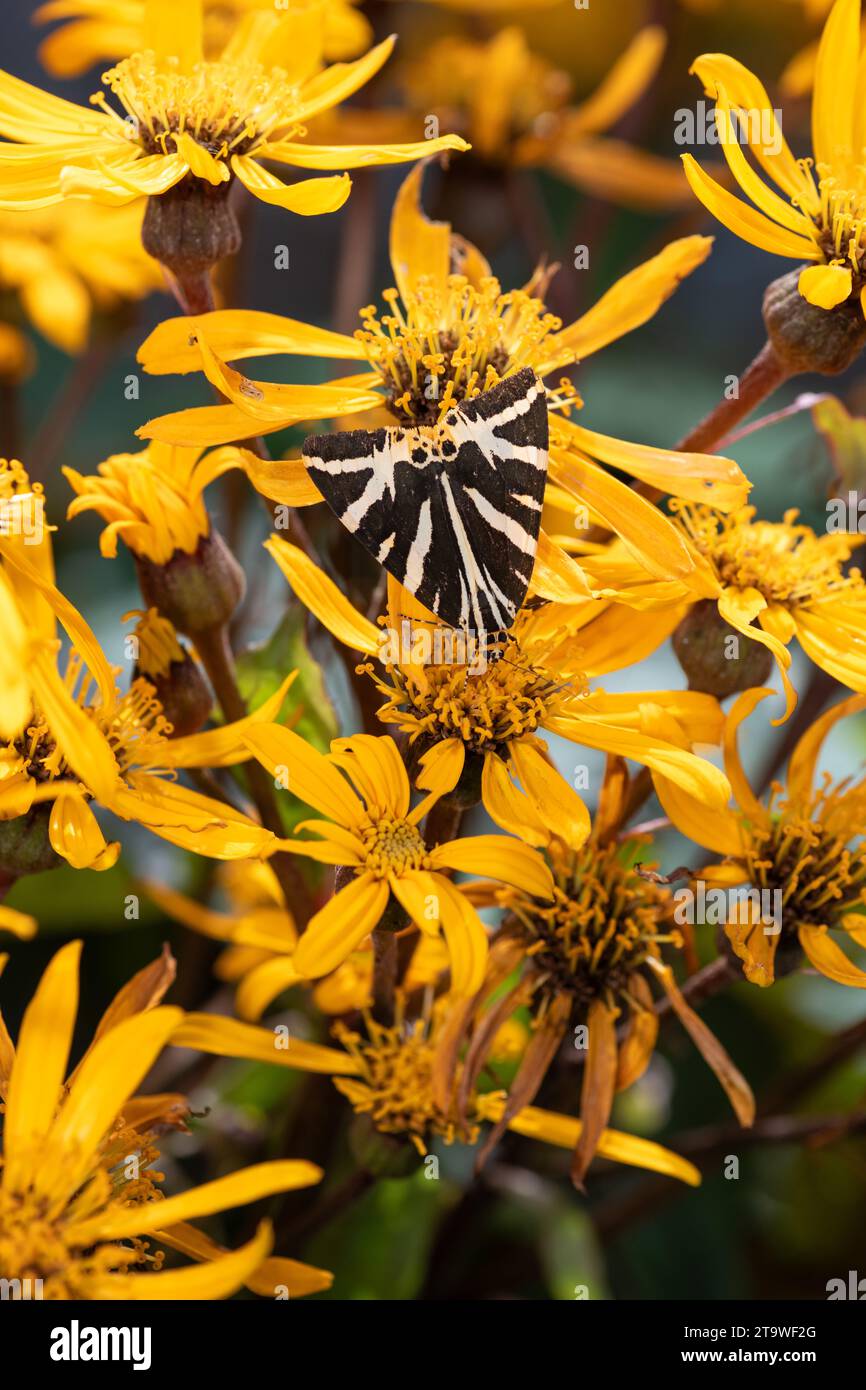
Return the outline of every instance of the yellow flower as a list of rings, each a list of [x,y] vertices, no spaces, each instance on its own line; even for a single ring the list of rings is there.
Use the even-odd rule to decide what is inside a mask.
[[[229,943],[213,967],[218,979],[237,984],[235,1005],[242,1019],[257,1020],[280,993],[297,984],[309,985],[309,980],[298,972],[292,959],[298,940],[296,926],[277,878],[266,861],[235,861],[221,865],[217,878],[228,900],[229,911],[215,911],[173,889],[149,881],[144,887],[155,903],[172,918],[213,939]],[[373,961],[372,950],[356,950],[328,976],[317,981],[312,992],[313,1003],[325,1014],[340,1014],[372,1006]],[[448,967],[448,953],[439,938],[424,934],[419,940],[404,977],[404,987],[409,990],[435,983]]]
[[[139,431],[142,436],[190,446],[223,443],[281,429],[300,421],[353,415],[371,429],[384,424],[433,424],[452,402],[472,397],[507,375],[530,366],[541,379],[585,357],[647,321],[709,252],[710,239],[687,236],[620,280],[591,310],[565,329],[546,308],[542,297],[547,275],[539,272],[525,290],[503,292],[480,253],[443,224],[428,222],[419,205],[422,169],[416,169],[405,179],[392,215],[390,249],[397,287],[384,294],[390,312],[380,318],[374,305],[362,310],[363,327],[352,338],[268,313],[220,310],[194,319],[172,319],[161,324],[140,348],[139,359],[153,373],[203,371],[231,404],[184,411],[155,420]],[[657,577],[694,580],[694,562],[678,532],[657,509],[607,470],[611,466],[670,493],[728,508],[744,503],[750,485],[733,461],[701,454],[683,454],[612,439],[575,424],[564,413],[579,403],[568,380],[547,392],[550,412],[550,483],[576,499],[586,511],[586,526],[599,521],[618,533]],[[323,385],[286,385],[250,380],[226,365],[227,360],[281,353],[368,361],[369,371]],[[250,457],[246,468],[258,489],[280,504],[303,505],[320,499],[301,462],[268,464]],[[588,595],[580,569],[541,532],[534,581],[535,592],[554,599]],[[463,267],[460,275],[450,273],[453,262]]]
[[[585,1028],[586,1046],[581,1103],[582,1130],[573,1158],[572,1179],[580,1186],[595,1152],[595,1141],[608,1122],[616,1092],[624,1090],[644,1074],[659,1035],[651,982],[658,980],[673,1009],[722,1085],[742,1125],[752,1125],[755,1108],[753,1093],[723,1047],[686,1002],[661,954],[663,945],[682,946],[682,935],[674,925],[672,896],[638,874],[632,866],[640,841],[624,839],[622,827],[628,815],[630,785],[621,760],[612,760],[603,785],[592,834],[578,850],[563,835],[553,807],[547,807],[546,824],[539,822],[539,809],[515,791],[511,794],[515,817],[535,826],[547,839],[546,853],[554,875],[554,898],[550,904],[535,903],[513,889],[473,885],[469,891],[476,905],[502,907],[506,914],[491,949],[485,1008],[466,1009],[464,1031],[467,1050],[461,1081],[462,1095],[475,1083],[486,1062],[492,1025],[528,1007],[532,1033],[511,1087],[503,1115],[488,1137],[480,1162],[500,1136],[511,1116],[533,1101],[566,1036]],[[511,980],[507,994],[499,991],[506,977]]]
[[[496,835],[472,836],[428,847],[418,826],[439,796],[434,791],[411,810],[411,782],[392,738],[360,735],[332,741],[330,756],[322,755],[291,730],[277,725],[262,725],[247,731],[247,747],[277,780],[284,778],[291,791],[325,818],[303,821],[298,828],[317,837],[281,842],[279,848],[351,870],[351,878],[311,920],[293,953],[292,964],[299,977],[318,978],[331,972],[354,952],[380,923],[392,897],[421,933],[444,934],[450,958],[453,993],[461,996],[475,991],[483,977],[488,942],[481,920],[445,873],[468,870],[519,886],[532,896],[548,897],[551,885],[549,870],[534,850],[518,841]]]
[[[540,809],[552,803],[574,846],[582,844],[590,830],[589,815],[579,795],[552,766],[540,735],[545,732],[642,763],[657,777],[668,778],[715,806],[724,806],[729,794],[728,782],[716,767],[690,751],[694,744],[718,744],[724,719],[716,701],[705,694],[669,691],[621,695],[590,689],[588,675],[593,673],[596,650],[568,627],[569,605],[549,604],[521,611],[505,645],[482,661],[423,642],[428,614],[393,580],[389,585],[389,608],[384,632],[355,610],[336,585],[297,548],[275,535],[265,545],[296,593],[336,639],[368,658],[363,668],[385,699],[378,717],[407,736],[419,765],[417,786],[447,796],[458,785],[470,803],[481,795],[487,811],[499,824],[535,844],[545,844],[515,812],[509,800],[513,777]],[[599,662],[606,656],[606,638],[599,643]],[[624,651],[619,667],[634,659]]]
[[[671,501],[676,523],[706,574],[706,602],[714,604],[724,624],[766,648],[775,660],[785,689],[786,708],[778,723],[788,717],[798,698],[787,673],[792,660],[787,647],[794,638],[817,665],[855,691],[866,691],[866,585],[859,569],[844,568],[860,538],[842,534],[817,535],[810,527],[796,522],[797,510],[788,511],[780,523],[756,519],[754,507],[746,507],[725,516],[712,508]],[[617,603],[591,602],[580,605],[581,638],[601,644],[617,630],[617,650],[627,651],[633,638],[639,645],[631,648],[632,660],[651,652],[666,639],[696,601],[680,583],[658,583],[617,544],[582,561],[595,592],[608,588],[616,594]],[[630,616],[622,605],[632,603],[635,610]]]
[[[0,872],[15,875],[53,866],[55,853],[77,868],[106,869],[116,862],[120,845],[106,843],[90,804],[93,799],[122,819],[137,821],[171,842],[220,859],[272,853],[277,842],[271,833],[226,805],[172,781],[183,768],[231,766],[248,758],[243,735],[257,721],[276,718],[292,677],[252,717],[211,731],[175,739],[150,682],[138,677],[123,695],[91,628],[54,584],[50,533],[44,521],[41,493],[32,489],[22,464],[0,460],[0,501],[4,524],[0,529],[0,600],[4,634],[0,707]],[[59,657],[58,623],[72,643],[66,657]]]
[[[866,972],[855,965],[829,933],[840,932],[842,940],[866,948],[866,855],[861,839],[866,805],[866,784],[847,778],[834,786],[827,775],[815,786],[816,763],[824,740],[840,718],[866,709],[866,695],[850,696],[820,716],[801,738],[790,758],[786,785],[774,784],[766,804],[755,796],[744,773],[737,749],[738,726],[771,691],[759,688],[740,695],[727,718],[724,743],[726,766],[736,801],[735,808],[707,811],[672,787],[662,788],[659,795],[667,815],[690,839],[724,857],[723,864],[703,869],[698,877],[726,889],[749,883],[751,890],[733,895],[725,931],[749,981],[762,986],[772,985],[777,968],[792,969],[799,963],[801,948],[812,966],[830,979],[859,988],[866,988]]]
[[[0,133],[13,143],[0,146],[0,208],[47,207],[68,197],[86,197],[117,206],[144,196],[158,198],[184,181],[212,197],[227,190],[235,177],[260,200],[306,216],[336,211],[351,191],[348,175],[284,184],[259,161],[310,169],[342,169],[412,160],[444,150],[465,148],[455,136],[400,146],[317,147],[304,142],[307,121],[353,94],[378,71],[392,50],[394,39],[388,39],[354,62],[321,69],[322,17],[319,8],[295,9],[282,16],[272,10],[253,14],[218,60],[204,60],[202,42],[202,0],[145,0],[146,51],[137,51],[104,74],[103,81],[120,110],[101,92],[93,96],[90,110],[49,94],[6,73],[0,74]]]
[[[799,275],[799,293],[812,305],[829,310],[850,301],[858,301],[866,314],[866,241],[863,234],[866,209],[866,178],[863,163],[866,128],[858,77],[861,51],[860,0],[837,0],[825,25],[818,52],[812,108],[812,144],[814,160],[796,159],[783,136],[766,91],[758,79],[738,61],[721,54],[702,55],[692,67],[716,105],[722,149],[733,176],[754,207],[748,205],[710,178],[690,155],[683,155],[686,175],[695,194],[708,210],[736,235],[772,254],[813,263]],[[748,145],[760,167],[781,192],[773,191],[749,163],[737,139],[738,112],[744,113]]]
[[[137,300],[164,284],[158,264],[141,248],[141,208],[131,207],[115,215],[94,204],[69,202],[51,212],[35,210],[0,214],[0,296],[13,295],[24,316],[51,343],[69,353],[79,353],[86,344],[93,314],[109,313],[126,302]]]
[[[475,1144],[485,1123],[496,1123],[504,1113],[507,1097],[502,1089],[484,1092],[474,1088],[464,1102],[464,1116],[458,1114],[456,1099],[443,1085],[443,1059],[451,1052],[455,1022],[463,1019],[463,1006],[448,1012],[449,1000],[441,999],[431,1006],[428,998],[420,1016],[411,1016],[402,995],[398,995],[396,1021],[387,1028],[365,1014],[363,1034],[336,1023],[334,1031],[342,1047],[334,1048],[301,1042],[275,1055],[271,1038],[265,1035],[263,1054],[285,1066],[332,1075],[337,1088],[377,1134],[394,1138],[423,1157],[435,1140]],[[671,1176],[696,1187],[701,1175],[692,1164],[654,1142],[607,1128],[598,1138],[597,1153],[607,1159]],[[527,1105],[507,1120],[508,1130],[571,1151],[583,1130],[580,1119]],[[187,1017],[190,1045],[219,1053],[238,1045],[252,1051],[250,1035],[261,1031],[231,1020],[196,1014]]]
[[[657,72],[665,47],[664,30],[651,25],[637,34],[624,54],[611,67],[601,86],[578,106],[570,106],[571,77],[531,51],[520,28],[508,27],[484,42],[451,35],[436,40],[405,68],[402,84],[415,117],[436,113],[441,123],[470,140],[474,157],[495,165],[541,166],[585,191],[631,206],[656,208],[682,205],[689,197],[688,187],[675,163],[641,151],[626,142],[605,135],[644,94]],[[349,132],[356,114],[349,109],[338,117]]]
[[[145,0],[49,0],[34,13],[34,22],[64,21],[40,45],[39,56],[47,70],[57,77],[82,76],[97,62],[123,57],[147,47],[148,33],[145,17]],[[323,56],[331,61],[358,56],[368,45],[372,36],[369,23],[356,7],[358,0],[293,0],[292,9],[312,8],[315,3],[324,8]],[[204,0],[204,55],[209,61],[218,58],[229,44],[240,22],[253,11],[274,10],[274,0]]]
[[[244,453],[234,448],[217,449],[207,454],[200,448],[187,449],[155,443],[136,454],[115,454],[98,466],[97,475],[84,476],[69,467],[62,470],[77,496],[67,509],[68,520],[88,510],[96,510],[107,524],[100,537],[100,551],[106,558],[116,558],[118,537],[122,539],[133,553],[163,567],[177,551],[194,555],[202,539],[212,534],[203,496],[205,487],[231,469],[244,467]]]
[[[163,1177],[150,1166],[160,1157],[153,1140],[157,1129],[182,1124],[189,1107],[180,1095],[135,1096],[135,1090],[183,1022],[182,1010],[160,1004],[175,972],[169,956],[142,970],[121,990],[104,1015],[84,1056],[68,1077],[67,1068],[77,1010],[80,941],[61,947],[49,964],[26,1011],[15,1047],[0,1015],[0,1096],[4,1101],[3,1162],[0,1180],[0,1278],[30,1283],[30,1295],[50,1299],[207,1299],[228,1297],[243,1285],[271,1297],[282,1285],[294,1296],[330,1287],[331,1275],[288,1260],[267,1258],[273,1241],[270,1226],[264,1221],[251,1241],[229,1254],[189,1224],[189,1220],[318,1182],[323,1174],[315,1165],[297,1160],[262,1163],[171,1197],[157,1188]],[[201,1267],[162,1270],[164,1251],[149,1248],[153,1238],[202,1262]]]

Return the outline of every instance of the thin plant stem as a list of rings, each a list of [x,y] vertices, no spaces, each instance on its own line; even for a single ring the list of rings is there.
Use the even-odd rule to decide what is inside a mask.
[[[675,446],[678,452],[709,452],[720,445],[737,424],[746,417],[793,374],[778,356],[770,343],[766,342],[739,380],[737,396],[723,400]]]

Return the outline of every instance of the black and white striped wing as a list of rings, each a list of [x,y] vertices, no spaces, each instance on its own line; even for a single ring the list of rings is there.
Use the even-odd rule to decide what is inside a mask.
[[[338,518],[391,574],[444,622],[463,630],[489,634],[509,629],[525,597],[535,558],[547,471],[548,423],[545,389],[528,367],[497,384],[489,391],[450,410],[438,426],[344,432],[307,438],[303,449],[307,471]]]

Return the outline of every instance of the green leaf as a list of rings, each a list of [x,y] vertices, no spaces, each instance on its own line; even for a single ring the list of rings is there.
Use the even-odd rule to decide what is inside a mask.
[[[244,652],[237,659],[237,675],[240,689],[248,708],[253,711],[276,691],[289,672],[297,668],[298,676],[290,691],[282,712],[282,722],[289,722],[299,735],[321,751],[326,751],[338,731],[337,719],[325,687],[320,666],[310,655],[305,638],[305,610],[297,606],[285,614],[268,640]]]
[[[841,483],[846,489],[861,492],[866,484],[866,419],[851,416],[842,402],[834,397],[824,397],[812,407],[812,415],[816,430],[823,436],[834,467],[836,484]]]
[[[569,1198],[549,1204],[544,1214],[539,1245],[539,1251],[552,1297],[557,1300],[589,1300],[603,1299],[609,1296],[605,1280],[604,1263],[596,1241],[592,1223],[585,1209]]]
[[[323,1297],[341,1300],[411,1300],[417,1295],[425,1279],[429,1254],[438,1224],[447,1209],[457,1200],[460,1190],[447,1181],[428,1179],[420,1168],[411,1179],[383,1180],[309,1242],[300,1258],[337,1273],[333,1290]]]

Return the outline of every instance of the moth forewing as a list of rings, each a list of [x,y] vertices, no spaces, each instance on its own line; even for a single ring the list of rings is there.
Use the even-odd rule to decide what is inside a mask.
[[[465,632],[492,634],[510,629],[526,594],[536,553],[547,468],[548,420],[544,386],[527,367],[472,400],[450,408],[437,425],[347,432],[308,437],[303,450],[307,470],[333,512],[380,564],[442,621]]]

